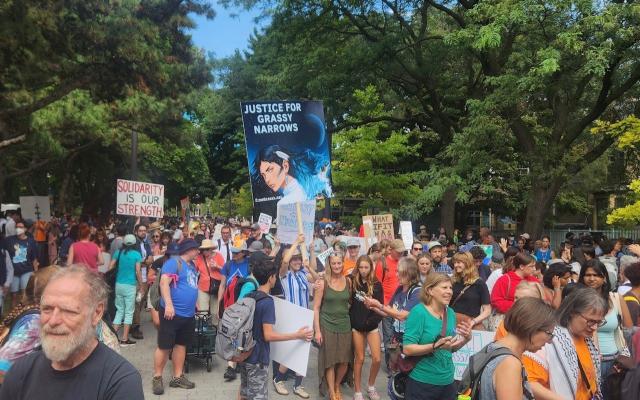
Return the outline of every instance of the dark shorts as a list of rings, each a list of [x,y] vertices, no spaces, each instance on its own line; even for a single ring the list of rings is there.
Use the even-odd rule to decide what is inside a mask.
[[[170,350],[176,345],[190,346],[190,345],[195,334],[195,317],[181,317],[176,315],[171,321],[164,318],[164,308],[160,308],[159,312],[160,320],[157,339],[158,348],[164,350]]]
[[[455,400],[457,397],[455,382],[448,385],[433,385],[416,381],[408,377],[405,392],[405,398],[415,400]]]

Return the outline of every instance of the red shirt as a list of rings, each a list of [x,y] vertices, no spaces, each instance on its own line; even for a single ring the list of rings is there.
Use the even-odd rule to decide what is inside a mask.
[[[539,283],[536,277],[532,275],[523,279],[514,271],[511,271],[500,277],[496,282],[491,293],[491,305],[498,312],[504,314],[513,306],[516,287],[522,280]]]
[[[87,242],[79,241],[72,244],[71,246],[73,249],[74,256],[72,262],[74,264],[83,264],[87,266],[91,271],[97,272],[98,270],[97,265],[98,257],[101,252],[100,248],[96,244],[92,242]]]
[[[198,255],[194,261],[199,273],[198,289],[206,293],[209,291],[210,285],[209,273],[208,273],[206,264],[202,255]],[[209,270],[211,278],[218,280],[222,280],[222,276],[220,272],[221,268],[224,264],[224,258],[218,251],[214,251],[212,257],[209,261]]]
[[[383,266],[381,261],[378,262],[376,266],[376,275],[377,279],[381,282],[383,290],[384,298],[384,304],[388,304],[392,297],[399,284],[397,274],[397,270],[398,260],[393,259],[391,256],[387,256],[386,259],[387,270],[384,273],[384,281],[383,278]]]

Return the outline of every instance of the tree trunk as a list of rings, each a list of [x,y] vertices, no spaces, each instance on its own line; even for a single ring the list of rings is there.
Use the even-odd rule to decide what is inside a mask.
[[[538,178],[533,181],[530,192],[525,215],[524,225],[522,229],[522,233],[528,233],[532,240],[540,237],[543,233],[545,221],[551,211],[552,205],[564,180],[563,178],[556,178],[550,182],[542,178]]]
[[[440,223],[442,227],[444,227],[448,235],[450,236],[453,234],[455,222],[455,215],[456,191],[455,187],[451,186],[452,187],[447,188],[442,197],[440,210],[441,212],[441,216]]]

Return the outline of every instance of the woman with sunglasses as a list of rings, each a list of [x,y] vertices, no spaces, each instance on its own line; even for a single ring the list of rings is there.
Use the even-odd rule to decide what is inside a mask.
[[[594,289],[586,287],[576,287],[562,302],[557,312],[558,324],[552,333],[553,339],[536,353],[528,353],[523,360],[532,391],[536,399],[551,400],[561,400],[568,399],[583,400],[602,399],[601,384],[601,365],[599,352],[593,336],[598,328],[607,322],[603,319],[609,310],[608,302]]]
[[[161,232],[158,230],[154,230],[151,235],[151,238],[150,245],[153,256],[158,256],[163,254],[162,250],[161,237]]]
[[[604,318],[605,323],[597,328],[597,334],[596,338],[601,357],[601,380],[603,385],[602,390],[603,394],[606,400],[608,394],[608,390],[605,379],[616,358],[620,352],[625,350],[616,344],[615,334],[619,326],[619,320],[625,328],[631,328],[633,324],[627,305],[622,296],[615,292],[611,292],[611,285],[605,265],[599,259],[595,258],[586,262],[580,273],[579,282],[584,285],[597,291],[600,295],[608,304],[608,312]]]

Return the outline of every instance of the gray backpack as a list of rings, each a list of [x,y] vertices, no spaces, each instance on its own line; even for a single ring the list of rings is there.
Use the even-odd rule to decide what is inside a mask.
[[[481,400],[480,393],[481,377],[488,363],[492,360],[498,357],[508,355],[516,357],[507,347],[497,347],[489,350],[489,344],[478,352],[470,357],[468,366],[464,372],[458,388],[459,395],[468,395],[474,400]],[[522,379],[523,393],[526,399],[533,400],[533,395],[525,385],[526,379],[526,373],[523,366],[521,369]]]
[[[268,295],[260,291],[254,291],[225,309],[222,317],[219,322],[216,339],[215,349],[217,354],[226,361],[242,362],[247,359],[253,350],[256,343],[253,337],[253,326],[255,309],[257,302],[269,297]]]

